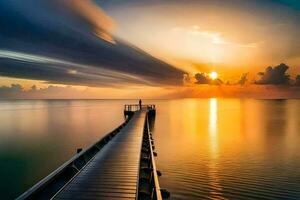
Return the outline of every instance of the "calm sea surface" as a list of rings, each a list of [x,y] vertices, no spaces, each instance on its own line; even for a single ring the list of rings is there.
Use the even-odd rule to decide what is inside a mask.
[[[172,199],[300,199],[300,100],[263,100],[241,99],[182,99],[180,100],[149,100],[144,103],[154,103],[157,107],[157,113],[154,132],[155,145],[158,153],[157,165],[164,175],[160,178],[161,187],[170,190]],[[123,104],[137,102],[129,100],[54,100],[19,100],[17,101],[0,101],[0,199],[11,199],[19,195],[39,180],[55,169],[75,154],[77,148],[89,146],[123,121]]]

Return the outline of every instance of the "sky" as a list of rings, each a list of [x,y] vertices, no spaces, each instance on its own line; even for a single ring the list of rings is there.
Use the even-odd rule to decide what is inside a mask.
[[[116,0],[43,0],[39,1],[31,0],[24,1],[0,0],[0,98],[174,98],[197,97],[238,97],[261,98],[300,98],[300,9],[300,2],[296,0],[196,0],[130,0],[126,1]],[[213,80],[209,74],[214,71],[219,76]]]

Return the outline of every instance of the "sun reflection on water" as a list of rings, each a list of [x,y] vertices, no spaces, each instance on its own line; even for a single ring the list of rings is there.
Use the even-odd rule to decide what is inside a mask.
[[[210,158],[210,162],[208,163],[209,173],[209,177],[210,195],[211,199],[225,199],[222,194],[222,187],[220,183],[219,171],[218,162],[219,147],[218,140],[218,102],[216,98],[212,98],[209,102],[209,142]]]
[[[212,98],[209,102],[209,135],[210,147],[211,155],[213,159],[216,159],[218,155],[218,151],[217,130],[218,110],[218,103],[216,98]]]

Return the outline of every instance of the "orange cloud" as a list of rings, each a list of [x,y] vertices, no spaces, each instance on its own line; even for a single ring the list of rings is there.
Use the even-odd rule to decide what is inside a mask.
[[[105,13],[103,9],[102,9],[96,4],[93,1],[89,0],[72,0],[70,1],[66,1],[71,8],[76,12],[84,19],[93,27],[93,31],[95,35],[104,40],[111,43],[115,43],[114,38],[113,40],[112,34],[114,30],[116,25],[113,19]]]

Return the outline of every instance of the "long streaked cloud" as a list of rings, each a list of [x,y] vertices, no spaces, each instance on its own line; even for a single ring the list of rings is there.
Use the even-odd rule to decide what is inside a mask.
[[[52,83],[72,84],[92,86],[120,85],[125,84],[168,85],[181,85],[182,71],[152,56],[122,40],[114,37],[115,44],[109,43],[95,35],[95,28],[97,21],[91,22],[94,15],[87,15],[86,7],[82,13],[74,12],[74,7],[71,7],[67,4],[61,4],[61,1],[57,1],[43,0],[38,2],[34,0],[22,1],[17,1],[9,0],[7,1],[0,1],[0,56],[0,75],[5,76],[46,81]],[[108,33],[110,28],[106,28],[105,22],[96,26]]]
[[[132,75],[128,73],[124,73],[118,72],[111,70],[98,66],[93,66],[75,63],[67,61],[54,58],[50,58],[45,56],[33,55],[24,53],[7,51],[0,50],[0,58],[8,60],[7,66],[11,65],[14,61],[18,67],[14,67],[10,71],[8,67],[2,66],[0,69],[0,75],[9,76],[18,76],[21,78],[25,78],[41,80],[45,80],[54,83],[67,83],[75,85],[88,85],[92,86],[107,85],[117,85],[118,83],[137,84],[151,84],[150,82],[141,78],[141,77]],[[26,73],[18,74],[18,69],[24,72],[23,68],[27,66],[33,70]],[[55,77],[51,77],[51,72],[58,75]],[[45,74],[42,72],[47,72],[48,70],[49,74]],[[61,75],[62,80],[60,80],[59,75]]]

